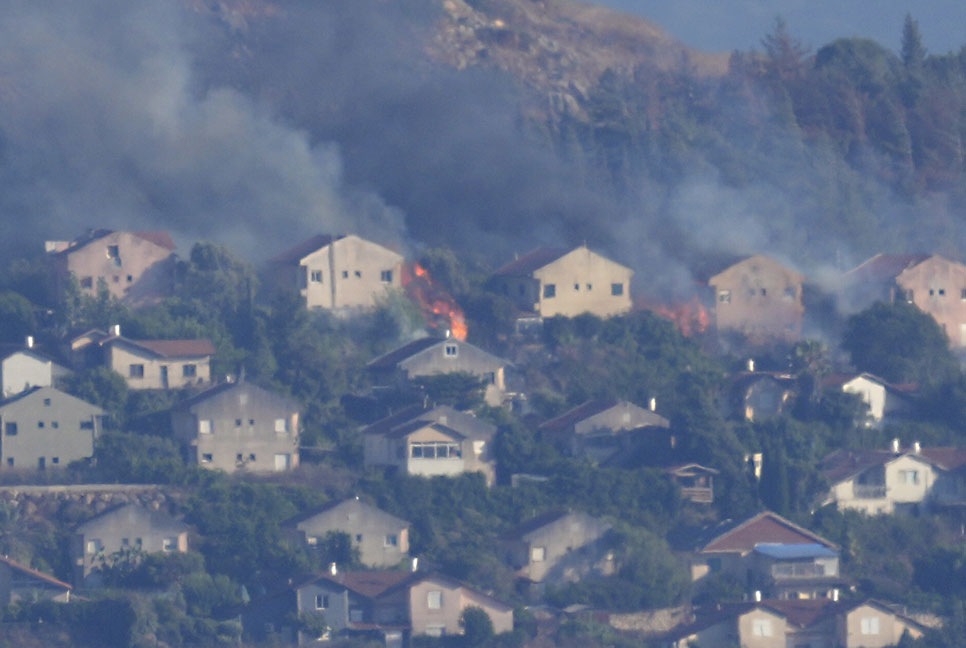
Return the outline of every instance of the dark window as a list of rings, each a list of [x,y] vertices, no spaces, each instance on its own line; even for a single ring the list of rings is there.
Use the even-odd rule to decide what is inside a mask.
[[[323,275],[321,270],[312,270],[310,273],[310,281],[314,283],[323,283]]]
[[[129,367],[129,377],[134,378],[144,378],[144,364],[130,364]]]
[[[51,460],[53,464],[59,464],[59,457],[54,456]]]
[[[51,424],[52,428],[57,429],[59,428],[59,422],[57,421],[52,421]]]
[[[586,283],[586,289],[587,291],[591,291],[593,287],[592,284],[588,283],[587,285]]]
[[[575,291],[579,291],[580,289],[580,285],[579,283],[575,283],[574,285],[574,289]]]
[[[242,453],[238,453],[237,455],[236,453],[236,461],[238,462],[242,462],[243,460],[243,455]]]
[[[17,422],[7,422],[4,429],[5,435],[10,436],[17,436],[18,432]]]
[[[249,460],[253,462],[256,460],[256,455],[253,453],[249,455]]]
[[[44,406],[50,406],[51,404],[51,399],[49,398],[44,398],[43,401]]]
[[[719,291],[718,298],[719,303],[731,303],[731,291],[726,289],[722,289],[724,290]]]
[[[444,352],[445,356],[450,357],[456,357],[458,354],[458,345],[454,344],[446,344],[444,348]]]
[[[624,288],[623,283],[611,283],[611,292],[612,296],[622,296],[624,293]]]
[[[134,282],[133,281],[133,276],[131,275],[127,275],[126,279],[128,283]]]
[[[355,538],[357,542],[359,542],[361,543],[363,538],[362,534],[356,534]]]
[[[242,419],[236,419],[235,422],[236,427],[240,427],[242,424]]]
[[[249,424],[250,426],[254,426],[255,424],[255,420],[253,419],[249,419]]]
[[[938,294],[941,296],[944,296],[945,294],[945,290],[941,288],[938,290]]]
[[[391,283],[393,279],[393,274],[392,270],[385,270],[381,272],[380,278],[382,282]]]
[[[80,424],[80,429],[85,430],[83,429],[92,430],[94,427],[93,421],[88,420],[86,421],[81,421]]]
[[[556,293],[555,288],[555,284],[546,284],[543,288],[543,298],[554,298]]]
[[[201,462],[204,463],[211,463],[213,459],[213,455],[210,453],[204,453],[201,458]]]
[[[347,271],[342,271],[342,277],[344,278],[348,278],[349,276],[349,272]]]
[[[765,288],[762,288],[760,292],[762,296],[766,296],[767,292]]]
[[[93,278],[90,276],[85,276],[80,279],[80,287],[84,289],[93,289]]]
[[[12,457],[8,457],[7,462],[8,466],[13,467],[14,465],[14,458]]]
[[[183,367],[183,377],[189,378],[191,377],[195,377],[197,373],[197,368],[195,364],[184,364]]]
[[[362,275],[361,271],[357,270],[354,273],[355,277],[357,278],[361,278],[362,276]]]
[[[121,265],[121,260],[119,254],[119,247],[116,245],[111,245],[107,247],[107,257],[113,261],[114,265],[119,266]],[[117,277],[114,278],[117,280]]]
[[[119,283],[120,281],[120,277],[116,275],[112,276],[112,282],[115,283]]]
[[[45,423],[42,421],[38,421],[37,426],[38,428],[42,429],[45,427]]]

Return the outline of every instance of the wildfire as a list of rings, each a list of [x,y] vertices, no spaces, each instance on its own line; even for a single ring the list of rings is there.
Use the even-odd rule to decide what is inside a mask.
[[[682,334],[687,337],[706,332],[710,324],[710,314],[697,296],[692,296],[689,300],[668,305],[650,305],[646,307],[657,314],[671,320]]]
[[[408,295],[420,308],[431,327],[438,328],[442,325],[450,330],[452,337],[462,341],[467,339],[468,328],[463,311],[449,293],[441,287],[434,283],[428,271],[417,263],[413,263],[411,266],[405,267],[402,276],[402,284]]]

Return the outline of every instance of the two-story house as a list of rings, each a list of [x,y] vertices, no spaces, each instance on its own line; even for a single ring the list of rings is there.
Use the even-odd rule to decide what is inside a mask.
[[[283,523],[283,527],[292,529],[299,541],[309,546],[316,546],[327,534],[335,532],[344,533],[350,538],[353,547],[359,551],[359,559],[364,565],[372,567],[390,567],[398,564],[409,555],[409,522],[390,514],[355,497],[339,501],[334,501],[300,514]]]
[[[51,387],[34,387],[0,402],[0,469],[31,468],[39,469],[65,467],[72,461],[93,457],[94,442],[100,432],[102,419],[105,413],[101,408]]]
[[[832,504],[841,509],[857,510],[872,515],[908,511],[917,511],[925,508],[966,504],[966,450],[946,447],[923,448],[917,443],[908,448],[901,448],[899,441],[894,439],[891,449],[857,451],[839,450],[826,457],[820,466],[821,473],[831,486],[823,504]]]
[[[401,270],[403,258],[400,254],[356,235],[321,235],[315,236],[276,256],[270,261],[275,288],[299,292],[309,309],[322,308],[340,312],[350,312],[373,308],[389,289],[401,289]]]
[[[377,385],[403,387],[420,378],[455,373],[466,373],[480,378],[485,386],[484,400],[493,407],[500,405],[506,392],[505,371],[510,362],[493,355],[467,342],[450,337],[445,338],[425,337],[406,344],[369,362],[367,367]]]
[[[129,389],[175,389],[211,383],[211,360],[216,350],[209,339],[153,340],[134,340],[121,336],[120,325],[114,325],[109,332],[91,330],[71,340],[70,350],[77,367],[100,365],[106,366],[124,377]]]
[[[508,563],[516,570],[517,576],[532,583],[558,583],[578,580],[590,574],[606,575],[613,572],[613,557],[601,541],[612,526],[608,523],[581,512],[561,510],[548,512],[525,521],[502,536],[503,553]]]
[[[22,600],[30,603],[43,600],[66,603],[70,602],[70,597],[72,586],[44,573],[21,564],[5,556],[0,556],[0,606],[5,608],[11,604]]]
[[[36,350],[33,336],[27,336],[25,345],[0,344],[0,386],[2,390],[1,398],[12,396],[29,388],[39,386],[51,386],[55,384],[55,380],[67,374],[68,370]]]
[[[913,410],[912,397],[916,387],[912,385],[894,385],[869,373],[853,373],[849,374],[834,374],[823,380],[823,387],[857,395],[868,408],[865,424],[869,427],[878,427],[892,420],[899,420],[910,417]]]
[[[880,648],[897,645],[905,634],[914,639],[924,636],[925,628],[914,620],[897,612],[887,604],[873,599],[861,599],[849,601],[815,600],[763,600],[726,604],[697,610],[692,621],[670,631],[660,638],[659,645],[669,648],[687,648],[701,646],[745,646],[749,648],[826,648],[831,646],[845,648]]]
[[[749,589],[763,592],[767,596],[784,599],[807,598],[829,598],[844,583],[839,575],[839,546],[809,531],[770,511],[766,511],[737,523],[729,521],[708,530],[697,542],[691,557],[692,580],[698,581],[711,574],[726,573],[745,583]]]
[[[121,557],[136,559],[137,555],[161,552],[188,552],[189,526],[160,510],[150,510],[134,504],[126,504],[109,509],[76,527],[70,543],[70,553],[75,573],[75,583],[98,584],[96,569],[111,566]]]
[[[738,334],[753,344],[765,344],[776,341],[794,342],[801,337],[804,308],[802,300],[803,275],[763,255],[754,255],[732,264],[706,280],[713,293],[713,318],[718,335]]]
[[[570,250],[549,248],[540,248],[499,268],[491,279],[492,289],[512,300],[524,313],[531,313],[543,318],[559,315],[569,317],[585,313],[606,317],[630,311],[632,306],[630,284],[633,274],[632,270],[590,250],[585,245]]]
[[[541,424],[538,429],[544,440],[553,444],[561,451],[572,456],[588,458],[598,463],[605,463],[612,455],[630,453],[655,437],[667,443],[669,421],[649,408],[644,408],[629,402],[610,399],[595,399],[586,402],[560,415]],[[650,404],[656,408],[656,401],[652,400]]]
[[[45,247],[56,286],[61,294],[71,278],[75,278],[82,293],[93,296],[97,294],[100,286],[104,286],[111,295],[133,306],[149,304],[171,295],[174,287],[175,245],[169,233],[164,231],[117,231],[100,229],[91,231],[72,241],[47,241]]]
[[[875,301],[904,301],[912,304],[931,316],[945,332],[954,348],[966,346],[966,265],[950,260],[938,255],[892,255],[878,254],[844,275],[839,300],[847,310],[861,310]]]
[[[448,406],[423,407],[414,405],[361,429],[364,442],[364,466],[389,467],[400,473],[420,476],[455,475],[467,472],[481,472],[489,485],[495,482],[495,462],[492,445],[496,432],[496,426]]]
[[[255,472],[284,471],[297,467],[299,462],[299,426],[300,406],[290,399],[270,392],[244,380],[215,386],[177,405],[170,413],[174,437],[186,445],[188,462],[207,468],[223,470],[230,473],[240,469]]]

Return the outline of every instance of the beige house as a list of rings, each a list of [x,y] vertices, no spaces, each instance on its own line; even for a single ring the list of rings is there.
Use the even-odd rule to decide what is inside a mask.
[[[586,402],[560,415],[541,424],[538,428],[544,440],[555,445],[558,449],[572,456],[585,457],[599,463],[604,463],[615,455],[631,453],[649,441],[648,437],[654,437],[666,442],[668,435],[669,421],[650,408],[644,408],[629,402],[609,399],[595,399]],[[653,398],[649,405],[656,409],[656,402]]]
[[[108,333],[98,330],[89,331],[73,339],[70,346],[76,366],[90,366],[96,364],[103,364],[124,377],[130,389],[174,389],[211,383],[211,360],[216,350],[208,339],[184,340],[132,340],[121,335],[120,326],[115,324]]]
[[[0,344],[0,385],[3,398],[9,397],[32,387],[43,386],[52,386],[56,380],[67,374],[68,370],[42,354],[36,349],[32,336],[27,336],[26,345]]]
[[[169,233],[164,231],[116,231],[98,228],[73,241],[47,241],[45,245],[55,283],[61,293],[72,276],[76,279],[82,293],[94,296],[102,284],[115,297],[133,306],[153,303],[172,294],[174,285],[175,245]]]
[[[630,282],[633,274],[632,270],[590,250],[584,245],[571,250],[540,248],[507,264],[496,271],[491,281],[493,289],[514,301],[522,311],[546,318],[558,315],[572,317],[586,312],[603,317],[625,313],[631,310]]]
[[[714,303],[713,310],[715,326],[719,335],[733,333],[743,336],[752,344],[765,344],[776,341],[796,342],[801,336],[804,309],[802,298],[804,276],[763,255],[754,255],[733,264],[708,279],[707,284],[712,288]]]
[[[460,412],[448,406],[426,407],[415,406],[405,409],[362,429],[364,444],[364,466],[391,468],[400,473],[427,477],[445,475],[452,476],[467,472],[482,472],[489,486],[495,482],[495,461],[493,454],[492,442],[496,434],[496,426],[481,420],[469,413]]]
[[[925,507],[960,506],[966,502],[966,450],[944,447],[921,448],[918,443],[903,450],[896,439],[891,450],[854,451],[838,450],[824,459],[819,469],[831,486],[823,504],[832,504],[841,509],[857,510],[871,515],[920,510]]]
[[[590,574],[606,575],[614,572],[613,557],[603,545],[602,539],[612,526],[608,523],[581,512],[565,511],[552,511],[527,520],[502,536],[502,546],[504,555],[519,577],[534,583],[556,583],[576,581]]]
[[[966,266],[937,255],[888,255],[878,254],[844,275],[840,299],[848,310],[861,310],[875,301],[892,302],[902,300],[913,304],[933,318],[945,332],[954,347],[966,347]]]
[[[502,601],[445,576],[436,574],[432,575],[419,576],[413,581],[407,583],[410,617],[411,636],[443,636],[463,634],[459,621],[463,611],[468,607],[479,607],[489,616],[496,634],[507,632],[513,630],[513,608]]]
[[[353,234],[345,235],[317,235],[276,256],[270,260],[275,287],[284,290],[297,291],[305,300],[307,308],[322,308],[342,312],[349,312],[373,308],[388,290],[401,288],[401,272],[403,257],[398,253]]]
[[[294,530],[296,538],[309,547],[317,546],[330,533],[345,533],[349,537],[353,547],[359,551],[359,559],[362,564],[372,567],[393,567],[409,556],[409,522],[390,514],[355,497],[339,501],[334,501],[315,509],[303,513],[283,523],[284,527]]]
[[[701,646],[739,646],[751,648],[880,648],[896,645],[906,632],[913,640],[923,636],[925,629],[918,622],[896,612],[886,604],[872,599],[849,601],[811,600],[764,600],[720,605],[714,608],[697,610],[693,621],[671,631],[662,638],[661,645],[673,648],[685,648]]]
[[[210,469],[219,469],[229,473],[241,470],[252,472],[278,472],[293,469],[299,465],[299,426],[300,406],[292,400],[265,390],[249,382],[242,380],[213,387],[177,405],[170,413],[174,437],[186,445],[188,462]]]

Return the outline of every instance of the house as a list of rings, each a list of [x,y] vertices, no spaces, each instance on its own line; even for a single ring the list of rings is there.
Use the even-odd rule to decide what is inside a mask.
[[[317,235],[270,259],[275,288],[297,292],[304,298],[307,308],[322,308],[340,312],[349,312],[373,308],[388,290],[401,288],[401,271],[403,257],[394,251],[355,235]]]
[[[482,472],[489,486],[495,482],[495,460],[493,454],[492,441],[496,433],[496,426],[481,420],[471,414],[460,412],[449,406],[412,406],[361,429],[364,442],[364,466],[390,467],[400,473],[424,476],[455,475],[467,472]]]
[[[924,507],[958,506],[966,503],[966,450],[944,447],[923,448],[917,443],[910,448],[902,449],[897,439],[889,450],[837,451],[825,458],[820,466],[821,473],[831,486],[823,504],[832,504],[841,509],[854,509],[871,515],[907,511],[916,511]]]
[[[0,397],[6,398],[35,386],[52,386],[55,380],[64,376],[68,373],[67,369],[39,352],[34,343],[33,336],[27,336],[25,345],[5,344],[0,344],[0,386],[2,390]]]
[[[707,284],[713,291],[713,320],[719,336],[727,334],[739,334],[755,345],[768,344],[776,341],[793,342],[801,338],[804,309],[802,298],[804,276],[763,255],[755,255],[734,263],[707,279]]]
[[[750,648],[785,648],[790,645],[799,648],[877,648],[896,645],[906,632],[913,639],[924,636],[925,628],[910,618],[895,611],[885,603],[871,599],[848,601],[818,600],[764,600],[719,605],[713,608],[698,609],[692,621],[676,628],[662,637],[660,644],[672,648],[687,648],[693,646],[746,646]]]
[[[692,580],[697,581],[715,573],[729,574],[755,590],[761,591],[767,596],[783,599],[830,597],[843,582],[839,575],[839,546],[805,529],[770,511],[765,511],[738,523],[729,521],[711,529],[698,540],[691,557]]]
[[[632,270],[590,250],[585,245],[570,250],[550,248],[537,249],[499,268],[491,279],[491,285],[495,291],[509,298],[524,312],[544,318],[556,316],[574,317],[585,312],[604,317],[625,313],[631,310],[630,282],[633,274]]]
[[[235,382],[224,383],[209,389],[177,405],[170,413],[174,437],[186,445],[188,462],[207,468],[223,470],[230,473],[239,470],[255,472],[283,471],[297,467],[299,463],[299,426],[300,406],[292,400],[267,391],[243,379]]]
[[[682,497],[695,503],[704,504],[711,504],[714,498],[713,485],[713,476],[720,473],[716,470],[693,462],[664,468],[664,471],[681,490]]]
[[[377,385],[404,387],[419,378],[455,373],[466,373],[480,378],[485,386],[485,402],[496,407],[501,404],[506,391],[505,370],[509,362],[493,355],[467,342],[452,338],[424,337],[404,345],[369,362],[367,367]]]
[[[916,386],[908,385],[894,385],[869,373],[851,373],[828,376],[823,382],[824,387],[858,395],[868,408],[866,424],[869,427],[878,427],[891,420],[903,419],[911,415],[913,409],[912,396]]]
[[[99,407],[51,387],[37,386],[0,401],[0,426],[2,430],[0,437],[0,469],[66,467],[70,462],[93,457],[94,443],[101,430],[101,422],[105,412]]]
[[[130,389],[174,389],[211,383],[211,360],[216,350],[209,339],[158,340],[132,340],[122,336],[119,325],[114,325],[108,333],[96,329],[71,339],[70,351],[78,366],[104,365],[123,376]]]
[[[646,443],[649,436],[664,439],[669,436],[666,431],[670,426],[668,420],[651,409],[646,409],[629,402],[609,399],[594,399],[586,402],[556,417],[541,424],[538,428],[544,440],[552,443],[563,452],[575,456],[585,456],[599,463],[605,462],[612,456],[619,453],[628,453]],[[652,399],[650,405],[656,409],[656,401]]]
[[[0,556],[0,607],[5,608],[11,604],[22,600],[28,602],[44,600],[66,603],[70,602],[72,586],[51,576],[25,566],[5,556]]]
[[[359,551],[359,560],[365,565],[371,567],[389,567],[397,565],[409,554],[409,522],[390,514],[355,497],[339,501],[334,501],[294,517],[284,523],[283,527],[290,528],[301,542],[309,546],[315,546],[329,533],[336,532],[348,534],[353,546]]]
[[[102,285],[114,297],[132,306],[154,303],[173,293],[175,264],[174,243],[169,233],[164,231],[115,231],[107,229],[90,230],[74,241],[46,241],[45,248],[56,288],[61,295],[73,276],[82,293],[93,297]]]
[[[932,317],[948,336],[952,347],[966,347],[966,266],[938,255],[892,255],[878,254],[844,275],[840,301],[847,310],[861,310],[876,301],[896,302],[901,300],[913,304]]]
[[[70,543],[70,554],[75,573],[75,583],[85,582],[97,585],[96,575],[91,579],[92,572],[100,567],[111,566],[118,558],[125,557],[130,553],[187,552],[189,526],[161,511],[150,510],[134,504],[126,504],[109,509],[76,527]]]
[[[797,390],[797,384],[793,375],[783,372],[755,371],[754,362],[749,360],[747,371],[738,373],[730,377],[725,387],[726,397],[724,404],[726,415],[750,421],[762,421],[782,415],[793,405]]]
[[[591,573],[604,574],[613,573],[613,556],[604,546],[602,540],[612,526],[608,523],[581,512],[561,510],[548,512],[525,521],[502,536],[503,552],[508,563],[515,569],[518,576],[532,583],[558,583],[578,580]]]
[[[512,607],[499,600],[455,580],[441,575],[399,571],[340,572],[333,566],[329,573],[304,579],[276,595],[252,602],[242,616],[245,631],[257,640],[264,640],[273,635],[284,643],[304,645],[319,640],[296,630],[290,619],[320,613],[329,627],[330,636],[376,635],[387,648],[401,647],[409,637],[422,635],[437,636],[461,634],[460,617],[465,608],[472,606],[482,608],[489,616],[496,633],[509,632],[513,627]]]

